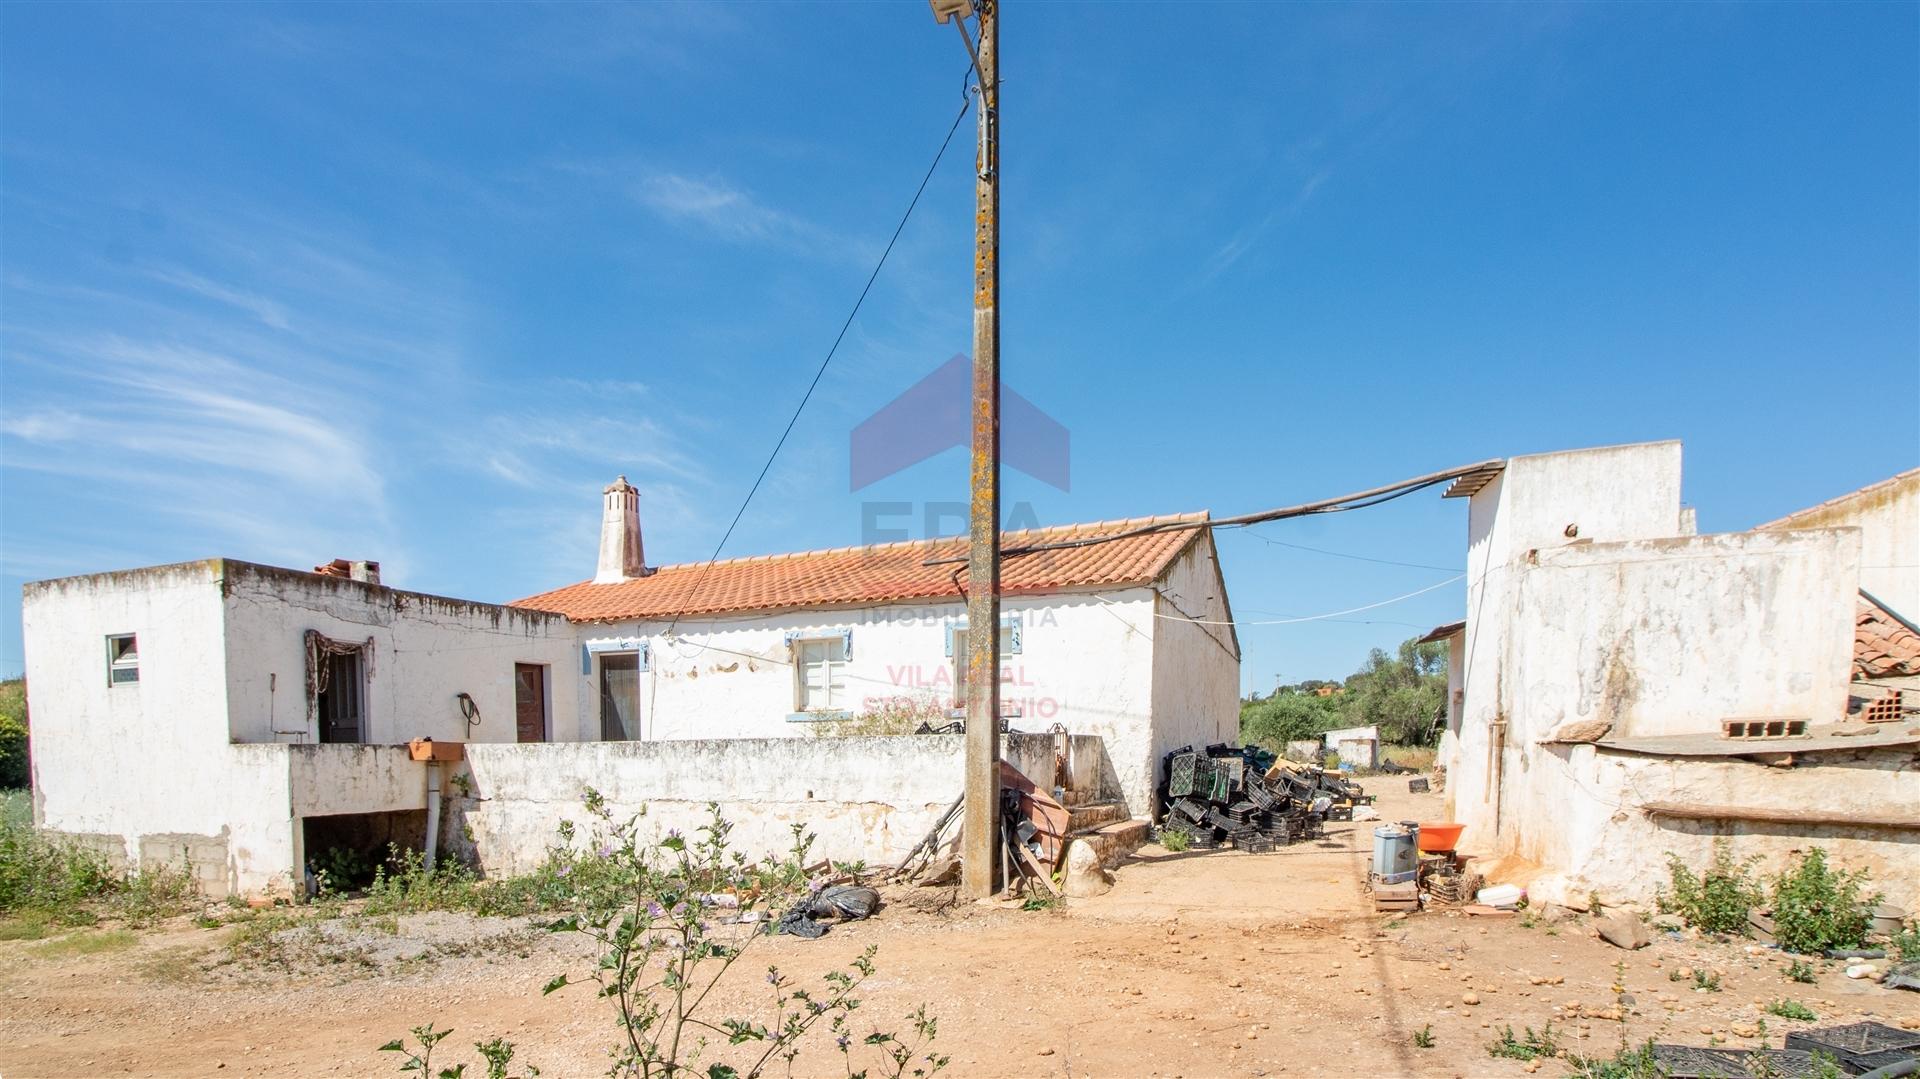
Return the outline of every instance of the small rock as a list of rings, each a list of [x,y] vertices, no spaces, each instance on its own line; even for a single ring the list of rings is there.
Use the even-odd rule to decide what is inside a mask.
[[[1617,947],[1633,950],[1648,946],[1651,942],[1651,936],[1645,924],[1630,914],[1620,913],[1605,916],[1596,920],[1595,929],[1601,938]]]
[[[1846,977],[1850,979],[1863,979],[1874,973],[1876,968],[1871,963],[1860,963],[1847,966],[1844,972]]]
[[[1114,878],[1102,865],[1098,853],[1085,840],[1075,840],[1068,849],[1062,890],[1069,898],[1087,898],[1102,895],[1111,890]]]
[[[1463,1004],[1470,1006],[1477,1005],[1481,1002],[1479,996],[1473,993],[1465,993],[1462,998]]]
[[[1043,1048],[1038,1051],[1038,1056],[1050,1056],[1054,1054],[1055,1050],[1050,1047],[1046,1048]]]

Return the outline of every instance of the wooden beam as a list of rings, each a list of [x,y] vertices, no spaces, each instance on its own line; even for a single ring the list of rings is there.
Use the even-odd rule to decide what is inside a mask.
[[[1644,805],[1642,809],[1648,816],[1687,820],[1736,821],[1804,826],[1828,826],[1850,828],[1920,830],[1920,815],[1856,814],[1825,810],[1803,811],[1763,807],[1658,802]]]

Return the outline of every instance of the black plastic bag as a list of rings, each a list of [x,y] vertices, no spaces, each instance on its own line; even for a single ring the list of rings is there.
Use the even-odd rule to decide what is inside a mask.
[[[842,920],[856,920],[870,917],[878,908],[881,898],[875,889],[863,886],[832,886],[823,889],[804,904],[813,917],[836,917]]]

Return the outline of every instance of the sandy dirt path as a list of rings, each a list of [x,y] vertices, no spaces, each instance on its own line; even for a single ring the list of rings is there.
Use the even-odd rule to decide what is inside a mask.
[[[941,1022],[938,1049],[952,1055],[951,1076],[1527,1075],[1523,1062],[1490,1058],[1485,1047],[1503,1025],[1543,1027],[1550,1019],[1573,1051],[1610,1055],[1621,1042],[1654,1036],[1703,1044],[1715,1034],[1735,1045],[1769,999],[1797,998],[1829,1021],[1920,1018],[1920,998],[1823,971],[1814,986],[1787,981],[1778,955],[1749,956],[1742,944],[1668,939],[1629,954],[1595,939],[1583,917],[1552,925],[1433,912],[1399,919],[1373,914],[1362,888],[1372,825],[1333,825],[1327,840],[1264,854],[1141,851],[1108,895],[1044,913],[967,905],[942,914],[895,903],[871,921],[840,926],[817,942],[773,937],[730,974],[719,995],[739,1007],[763,998],[766,965],[813,978],[877,943],[879,971],[864,989],[863,1021],[887,1025],[924,1001]],[[509,948],[292,973],[221,966],[224,933],[182,926],[145,934],[122,951],[79,957],[53,955],[48,942],[0,942],[0,1076],[393,1074],[398,1061],[375,1047],[423,1021],[454,1029],[445,1060],[474,1060],[472,1041],[501,1034],[548,1076],[600,1075],[614,1032],[606,1006],[578,987],[542,998],[539,988],[555,973],[583,968],[586,953],[567,939],[540,936]],[[1398,780],[1375,779],[1388,819],[1431,814],[1438,799],[1406,794]],[[1668,976],[1685,964],[1724,972],[1720,993],[1692,993]],[[822,1037],[800,1061],[795,1074],[842,1074],[840,1056]],[[457,917],[430,915],[404,923],[396,947]],[[1631,1000],[1623,1022],[1588,1017],[1617,1005],[1616,962]],[[1793,1021],[1767,1017],[1775,1046]],[[1431,1026],[1433,1048],[1416,1047],[1415,1033]],[[1537,1074],[1564,1074],[1557,1062]]]

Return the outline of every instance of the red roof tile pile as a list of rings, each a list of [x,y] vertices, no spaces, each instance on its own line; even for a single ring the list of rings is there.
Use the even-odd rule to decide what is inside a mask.
[[[1862,598],[1859,602],[1856,620],[1854,670],[1856,678],[1878,678],[1920,675],[1920,636],[1877,604]]]

